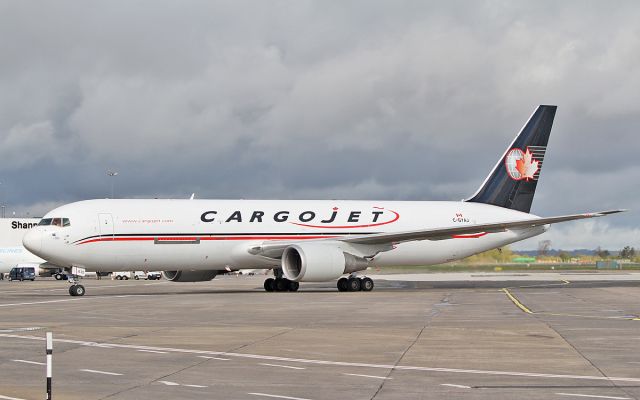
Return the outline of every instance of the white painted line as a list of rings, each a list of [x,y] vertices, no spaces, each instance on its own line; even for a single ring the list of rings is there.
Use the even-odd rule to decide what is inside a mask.
[[[79,301],[81,300],[85,302],[90,300],[101,299],[127,298],[132,297],[146,297],[151,295],[119,295],[117,296],[93,296],[77,298],[71,298],[55,300],[40,301],[32,302],[15,303],[7,304],[0,304],[0,307],[18,306],[31,305],[45,304],[65,302],[74,301]]]
[[[160,383],[164,384],[168,386],[180,386],[180,384],[174,382],[168,381],[157,381]]]
[[[45,363],[32,361],[25,360],[21,360],[17,359],[16,360],[12,360],[12,361],[22,363],[38,365],[42,365],[42,366],[46,365]]]
[[[24,400],[26,399],[12,397],[0,395],[0,399],[7,400]]]
[[[225,361],[229,361],[231,359],[225,358],[216,357],[210,356],[198,356],[198,357],[206,359],[212,359]]]
[[[155,353],[160,354],[167,354],[167,352],[165,351],[151,350],[143,349],[139,349],[136,351],[141,352]]]
[[[247,393],[250,395],[268,397],[273,398],[277,398],[291,400],[311,400],[309,399],[296,397],[284,396],[280,395],[276,395],[261,393]]]
[[[64,302],[73,301],[77,301],[81,299],[75,298],[73,299],[69,299],[51,300],[47,301],[29,302],[20,303],[4,304],[0,304],[0,307],[18,306],[27,305],[43,304],[54,303]]]
[[[207,388],[208,386],[201,385],[189,384],[183,384],[185,385],[181,385],[186,387],[201,388]]]
[[[80,371],[85,372],[100,374],[116,376],[121,376],[124,374],[111,372],[97,370],[87,369],[80,369]]]
[[[360,377],[372,378],[379,379],[392,379],[394,378],[379,376],[367,375],[361,374],[343,373],[343,375],[353,376]]]
[[[470,386],[454,384],[441,384],[441,386],[445,386],[458,388],[471,389],[471,387]]]
[[[563,396],[573,396],[578,397],[597,398],[606,399],[623,400],[631,400],[631,398],[625,397],[608,396],[596,395],[579,394],[573,393],[555,393],[555,394]]]
[[[629,382],[640,383],[640,377],[620,377],[562,374],[553,374],[534,372],[525,372],[490,370],[481,370],[435,367],[361,363],[312,359],[290,358],[275,356],[244,353],[223,352],[176,348],[144,346],[114,343],[100,343],[88,341],[65,339],[55,339],[54,342],[76,344],[82,346],[94,347],[107,345],[115,348],[179,353],[184,354],[223,356],[249,359],[299,363],[303,364],[333,366],[383,369],[388,370],[434,372],[499,376],[558,379],[567,379],[618,382]],[[0,337],[27,340],[44,341],[45,337],[10,334],[0,334]]]
[[[19,327],[21,328],[5,329],[0,329],[0,333],[7,333],[22,332],[33,331],[43,329],[42,327]]]
[[[302,367],[297,367],[284,365],[274,364],[265,363],[261,363],[259,364],[265,366],[278,367],[291,369],[302,370],[307,369]]]

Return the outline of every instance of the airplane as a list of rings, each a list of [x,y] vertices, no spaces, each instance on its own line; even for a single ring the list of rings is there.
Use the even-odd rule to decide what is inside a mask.
[[[243,200],[152,199],[100,199],[75,202],[52,210],[23,239],[24,246],[35,254],[57,265],[83,270],[163,270],[164,278],[174,282],[210,281],[220,272],[243,269],[273,269],[275,277],[266,279],[263,286],[266,291],[297,291],[301,282],[318,282],[336,280],[338,291],[371,291],[374,286],[373,280],[357,273],[370,267],[430,265],[452,261],[542,234],[554,223],[602,216],[624,211],[616,210],[547,217],[538,217],[530,212],[557,106],[539,105],[475,193],[464,201]],[[71,276],[69,293],[74,296],[83,296],[86,289]]]
[[[45,260],[29,252],[23,247],[22,240],[25,233],[30,229],[38,224],[40,220],[39,218],[0,218],[0,279],[10,272],[12,268],[34,268],[35,276],[45,276],[54,275],[57,279],[61,279],[60,267],[47,263]],[[60,278],[56,277],[60,274]]]

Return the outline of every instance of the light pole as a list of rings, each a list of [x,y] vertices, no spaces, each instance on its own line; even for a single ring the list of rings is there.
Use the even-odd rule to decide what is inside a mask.
[[[107,176],[111,177],[111,199],[115,198],[114,197],[114,180],[118,173],[117,171],[107,170],[106,175],[107,173]]]
[[[4,203],[4,198],[2,188],[2,182],[0,182],[0,199],[1,217],[4,218],[5,218],[5,210],[6,206]]]

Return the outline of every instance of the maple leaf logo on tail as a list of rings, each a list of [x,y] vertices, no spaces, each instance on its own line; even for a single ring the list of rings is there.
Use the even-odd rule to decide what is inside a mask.
[[[525,180],[534,179],[535,174],[539,171],[539,162],[533,158],[533,156],[528,147],[524,153],[521,149],[515,148],[510,150],[505,158],[505,165],[509,176],[515,180]]]
[[[535,174],[538,170],[539,162],[533,159],[532,154],[529,150],[529,147],[524,154],[522,159],[516,161],[516,169],[520,172],[521,178],[526,180],[533,179]]]

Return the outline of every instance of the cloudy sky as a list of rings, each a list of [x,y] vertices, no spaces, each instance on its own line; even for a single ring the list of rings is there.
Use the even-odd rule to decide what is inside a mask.
[[[198,198],[321,198],[423,200],[459,200],[472,194],[538,103],[559,106],[532,213],[548,215],[627,207],[631,212],[594,221],[564,224],[515,248],[536,248],[538,240],[550,239],[554,248],[640,247],[640,2],[573,1],[301,1],[47,1],[0,0],[0,200],[7,204],[8,213],[39,215],[58,205],[82,199],[110,197],[112,179],[116,197],[187,197],[194,191]],[[114,179],[105,175],[109,167],[120,173]]]

